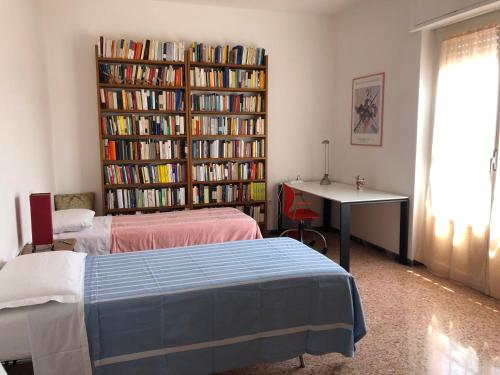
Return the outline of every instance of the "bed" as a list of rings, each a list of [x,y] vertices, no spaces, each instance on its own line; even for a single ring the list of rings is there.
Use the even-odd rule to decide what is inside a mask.
[[[228,207],[226,208],[209,208],[205,209],[136,215],[94,217],[92,227],[76,232],[67,232],[54,235],[55,239],[77,238],[75,251],[96,255],[151,249],[165,248],[243,240],[258,239],[262,238],[259,226],[253,218],[234,208]]]
[[[79,374],[206,374],[243,367],[254,363],[281,361],[307,353],[318,355],[335,352],[348,356],[354,356],[355,345],[366,333],[362,307],[354,280],[351,275],[329,259],[290,237],[230,242],[170,249],[166,251],[147,251],[98,256],[86,256],[81,266],[84,271],[84,294],[81,303],[48,303],[27,308],[30,312],[20,310],[28,322],[24,329],[12,328],[7,332],[26,335],[36,374],[72,373]],[[58,252],[27,255],[22,257],[45,256],[62,256]],[[15,321],[12,317],[5,319],[6,310],[0,310],[0,321]],[[0,359],[5,359],[3,343],[0,347]],[[51,308],[62,309],[55,314]],[[78,254],[66,252],[73,257]]]

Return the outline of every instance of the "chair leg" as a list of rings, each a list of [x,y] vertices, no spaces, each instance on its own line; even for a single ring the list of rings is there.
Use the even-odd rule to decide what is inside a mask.
[[[303,220],[301,220],[298,225],[299,239],[299,241],[303,243],[304,241],[304,230],[305,224]]]
[[[302,354],[301,356],[300,354],[299,358],[300,364],[300,368],[305,368],[305,362]]]
[[[328,247],[326,239],[323,234],[316,230],[312,229],[308,229],[304,230],[312,233],[314,233],[320,237],[324,245],[324,247],[321,252],[322,254],[326,254],[328,250]]]
[[[292,229],[287,229],[280,233],[279,237],[283,237],[285,234],[296,231],[298,230],[294,228]]]

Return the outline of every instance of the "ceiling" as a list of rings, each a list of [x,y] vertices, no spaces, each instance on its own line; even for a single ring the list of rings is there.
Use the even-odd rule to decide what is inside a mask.
[[[332,15],[339,11],[348,5],[360,0],[156,0],[160,1],[178,2],[203,5],[253,9],[257,9],[279,11],[298,13],[304,13],[320,15]]]

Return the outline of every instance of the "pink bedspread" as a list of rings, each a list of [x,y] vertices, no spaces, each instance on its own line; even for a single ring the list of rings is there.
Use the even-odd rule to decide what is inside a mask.
[[[254,219],[234,208],[210,208],[206,209],[138,215],[122,216],[113,217],[111,228],[111,244],[110,249],[112,253],[186,246],[200,244],[219,243],[240,240],[258,239],[262,238],[259,226]]]

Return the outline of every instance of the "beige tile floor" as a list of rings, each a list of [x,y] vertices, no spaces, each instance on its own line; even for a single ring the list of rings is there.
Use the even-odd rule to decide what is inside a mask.
[[[261,374],[265,375],[282,374],[435,374],[500,375],[500,301],[430,274],[424,267],[408,267],[398,264],[386,254],[351,241],[351,272],[354,276],[363,302],[368,333],[358,344],[355,358],[348,358],[335,354],[318,357],[305,355],[306,369],[298,369],[298,359],[275,364],[262,364],[236,371],[227,372],[223,375]],[[332,234],[329,238],[329,247],[335,249],[327,255],[338,262],[338,237]]]

